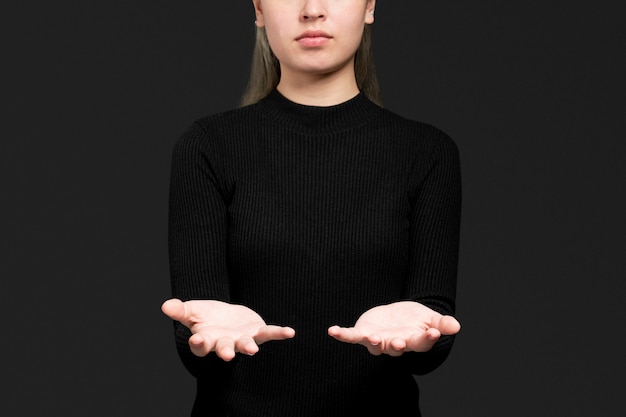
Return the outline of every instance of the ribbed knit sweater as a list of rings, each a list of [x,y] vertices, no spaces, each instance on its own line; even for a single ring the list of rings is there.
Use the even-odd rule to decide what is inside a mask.
[[[269,417],[343,416],[383,409],[386,414],[420,415],[417,384],[413,375],[425,374],[437,368],[448,356],[454,337],[444,335],[428,353],[406,353],[399,357],[369,355],[365,347],[339,342],[326,334],[330,325],[352,326],[362,313],[375,306],[406,300],[418,301],[444,314],[454,314],[461,207],[460,163],[457,147],[451,138],[433,125],[406,119],[371,102],[363,93],[337,106],[319,107],[296,104],[275,91],[258,103],[196,120],[174,145],[171,170],[169,221],[169,241],[172,295],[183,300],[212,299],[245,305],[258,313],[267,323],[292,327],[297,331],[294,339],[266,342],[255,356],[238,355],[230,362],[224,362],[213,353],[201,358],[191,354],[188,343],[191,331],[175,321],[175,341],[183,364],[197,380],[197,394],[192,416]]]

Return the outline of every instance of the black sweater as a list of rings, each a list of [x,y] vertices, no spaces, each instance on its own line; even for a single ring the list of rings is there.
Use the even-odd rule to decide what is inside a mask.
[[[227,364],[212,353],[202,359],[193,355],[188,348],[189,329],[174,322],[177,347],[183,363],[199,384],[193,415],[266,416],[338,416],[380,408],[388,413],[408,409],[419,416],[418,389],[413,375],[431,372],[445,360],[452,346],[453,337],[444,337],[428,353],[407,353],[397,358],[370,355],[364,346],[341,343],[326,334],[331,325],[352,326],[363,312],[375,306],[403,300],[417,301],[445,314],[454,314],[461,205],[460,163],[456,145],[444,132],[430,125],[406,119],[370,102],[363,93],[337,106],[317,107],[295,104],[275,91],[259,103],[197,120],[178,140],[173,151],[170,191],[169,241],[172,295],[181,299],[215,299],[248,306],[260,314],[267,323],[294,327],[297,335],[291,340],[264,343],[254,357],[239,355]]]

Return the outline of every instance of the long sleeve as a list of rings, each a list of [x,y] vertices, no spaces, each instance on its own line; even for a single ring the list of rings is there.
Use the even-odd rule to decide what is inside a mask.
[[[259,415],[339,416],[372,410],[367,397],[393,414],[414,407],[419,390],[413,375],[427,373],[441,365],[451,349],[453,338],[444,337],[427,353],[407,353],[399,357],[372,355],[362,346],[339,342],[327,335],[329,325],[351,326],[369,308],[403,300],[418,301],[444,314],[454,313],[460,213],[460,173],[458,152],[453,141],[434,126],[401,117],[372,103],[363,93],[340,105],[323,108],[292,103],[275,91],[258,103],[198,119],[175,144],[172,160],[169,223],[169,241],[172,295],[181,299],[214,299],[244,305],[256,311],[268,324],[288,325],[297,331],[294,339],[264,343],[255,356],[239,355],[227,363],[212,353],[200,359],[189,351],[189,329],[175,322],[175,341],[184,366],[197,378],[198,388],[194,410],[200,415]],[[365,408],[356,410],[354,405],[363,403]]]
[[[408,277],[405,288],[406,298],[424,304],[442,314],[454,315],[457,279],[462,191],[459,153],[456,144],[443,132],[435,130],[436,135],[430,163],[418,165],[424,168],[412,174],[412,205],[410,259]],[[447,357],[452,347],[454,336],[443,336],[430,351],[426,353],[406,355],[411,362],[411,368],[416,375],[430,372],[441,364]]]
[[[205,132],[198,124],[194,124],[175,144],[172,155],[169,209],[169,249],[172,296],[184,301],[192,299],[215,299],[223,301],[229,301],[229,291],[228,270],[226,261],[227,217],[224,190],[220,188],[220,183],[216,170],[216,163],[212,161],[211,144]],[[199,358],[191,353],[187,342],[192,333],[182,324],[175,322],[175,338],[178,351],[187,369],[195,375],[212,360],[210,356],[206,358]]]

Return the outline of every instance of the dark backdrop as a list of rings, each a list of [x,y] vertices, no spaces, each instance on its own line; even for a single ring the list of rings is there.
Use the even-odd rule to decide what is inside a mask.
[[[166,230],[169,154],[175,139],[196,117],[234,107],[247,78],[254,28],[250,1],[107,1],[7,1],[1,14],[2,72],[2,283],[2,416],[186,416],[190,409],[195,387],[176,356],[170,322],[158,309],[169,294]],[[424,416],[608,415],[622,407],[624,292],[625,259],[624,190],[626,68],[623,2],[468,1],[408,2],[379,0],[374,28],[375,53],[385,106],[407,117],[433,123],[453,136],[461,151],[464,187],[464,206],[459,270],[458,315],[464,327],[448,361],[431,375],[420,377]]]

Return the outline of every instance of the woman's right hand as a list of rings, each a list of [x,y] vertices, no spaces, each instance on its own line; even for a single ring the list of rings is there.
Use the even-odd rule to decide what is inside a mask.
[[[172,319],[180,322],[191,330],[192,335],[189,339],[189,344],[192,352],[197,356],[204,356],[213,351],[222,359],[226,361],[232,360],[237,353],[252,355],[258,352],[260,344],[273,340],[283,340],[291,338],[296,334],[293,328],[269,325],[255,312],[247,307],[214,300],[192,300],[184,302],[175,298],[164,301],[161,307],[162,312]]]

